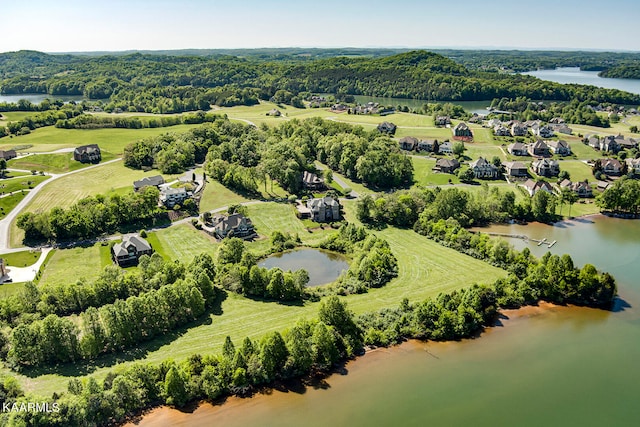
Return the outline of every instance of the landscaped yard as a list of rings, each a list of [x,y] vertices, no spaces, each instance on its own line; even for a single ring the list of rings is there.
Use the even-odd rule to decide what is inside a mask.
[[[106,265],[101,252],[101,243],[88,247],[77,247],[69,249],[57,249],[49,261],[40,279],[39,284],[44,285],[60,285],[73,283],[82,278],[88,281],[92,281],[97,278]]]
[[[559,162],[560,170],[569,172],[570,176],[570,180],[574,182],[587,180],[590,182],[594,182],[596,181],[593,175],[591,167],[583,162],[579,160],[563,160]]]
[[[250,200],[243,196],[227,188],[214,179],[208,178],[208,181],[205,187],[200,203],[200,211],[203,212],[212,210],[233,204],[241,203]]]
[[[154,249],[158,253],[168,260],[178,260],[187,264],[197,255],[204,252],[214,256],[218,248],[218,244],[215,239],[204,232],[196,229],[190,224],[181,224],[149,233],[147,239]]]
[[[414,183],[425,186],[438,185],[448,185],[450,182],[456,184],[460,182],[457,176],[453,174],[442,173],[432,170],[436,163],[436,160],[417,156],[413,156],[412,160],[414,168]]]
[[[35,263],[39,258],[42,252],[38,251],[25,250],[25,251],[16,252],[4,254],[0,254],[0,258],[4,259],[7,266],[24,267],[29,266]]]

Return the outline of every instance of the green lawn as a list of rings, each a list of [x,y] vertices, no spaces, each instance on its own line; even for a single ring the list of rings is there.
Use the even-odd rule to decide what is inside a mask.
[[[416,156],[412,156],[412,161],[414,168],[414,179],[415,183],[423,186],[438,185],[444,185],[449,184],[450,181],[455,184],[460,182],[458,178],[454,174],[440,173],[432,170],[436,163],[436,160]]]
[[[35,175],[27,174],[29,175],[24,175],[13,178],[11,178],[0,180],[0,194],[4,194],[22,190],[29,190],[50,177],[48,176]]]
[[[8,266],[22,267],[26,267],[31,265],[35,263],[39,258],[41,253],[40,251],[35,251],[25,250],[25,251],[9,253],[0,255],[0,258],[3,258]]]
[[[208,178],[208,181],[205,187],[200,203],[200,211],[202,212],[209,211],[233,204],[241,203],[250,200],[243,196],[230,190],[215,180]]]
[[[61,153],[59,154],[36,154],[17,159],[13,159],[8,162],[8,167],[17,169],[42,171],[59,174],[76,170],[91,166],[91,164],[81,163],[73,159],[73,153]],[[116,157],[112,154],[104,151],[102,153],[102,161],[107,161]]]
[[[26,282],[20,282],[18,283],[8,283],[0,284],[0,298],[6,298],[19,293],[23,288],[23,287]]]
[[[559,162],[561,172],[565,170],[570,173],[570,180],[574,182],[587,180],[591,182],[595,182],[596,181],[592,173],[591,167],[581,161],[577,160],[563,160]]]
[[[15,207],[27,194],[22,192],[0,198],[0,219],[3,219],[8,213],[12,211]]]
[[[350,307],[356,314],[385,307],[395,307],[405,297],[413,301],[418,301],[441,292],[462,288],[477,282],[491,282],[507,273],[487,264],[441,246],[411,231],[389,228],[378,233],[388,240],[394,253],[399,261],[400,277],[382,288],[372,290],[366,294],[350,296],[345,298]],[[290,306],[267,302],[255,301],[230,293],[222,303],[220,315],[211,315],[210,319],[181,333],[172,342],[156,341],[141,345],[139,349],[144,361],[157,363],[168,358],[181,360],[196,352],[205,354],[219,352],[228,334],[237,345],[246,336],[256,339],[271,331],[285,329],[301,318],[313,318],[317,317],[318,303],[306,303],[302,306]],[[78,373],[71,366],[62,368],[60,373],[42,375],[32,379],[20,374],[16,376],[27,390],[35,390],[44,395],[65,390],[69,376]],[[113,355],[97,362],[93,374],[101,378],[114,367],[128,365],[133,362],[123,362]],[[276,211],[270,202],[267,209]]]
[[[104,267],[100,243],[87,247],[77,247],[69,249],[57,249],[49,261],[38,283],[46,285],[56,285],[73,283],[82,278],[91,281],[97,278]]]
[[[178,260],[187,264],[197,255],[204,252],[214,256],[217,250],[218,244],[215,239],[204,232],[196,229],[190,224],[180,224],[148,234],[148,240],[152,247],[167,259],[174,260]]]
[[[177,125],[172,127],[158,128],[132,129],[118,129],[114,128],[100,129],[60,129],[53,126],[40,128],[27,135],[11,138],[0,139],[0,150],[8,149],[17,145],[33,145],[25,152],[49,152],[64,148],[80,146],[90,143],[97,143],[101,149],[114,155],[121,155],[126,145],[137,140],[168,133],[179,133],[201,125]]]

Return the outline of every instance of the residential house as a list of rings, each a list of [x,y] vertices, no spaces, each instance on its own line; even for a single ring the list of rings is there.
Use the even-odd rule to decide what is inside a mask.
[[[151,255],[153,252],[151,245],[143,238],[137,234],[124,235],[121,243],[116,243],[111,249],[112,257],[115,263],[120,266],[128,266],[137,264],[141,256],[146,255]]]
[[[623,166],[619,160],[615,159],[600,159],[600,163],[603,173],[607,175],[616,176],[623,174]]]
[[[434,121],[435,125],[438,126],[443,126],[450,125],[451,123],[450,117],[448,116],[437,116]]]
[[[608,182],[604,181],[598,181],[597,184],[597,189],[602,192],[609,188],[610,184]]]
[[[9,160],[14,158],[17,157],[17,154],[15,150],[0,150],[0,159]]]
[[[266,115],[274,117],[280,117],[281,115],[281,111],[275,108],[271,110],[266,114]]]
[[[336,221],[340,219],[340,205],[337,199],[327,196],[323,198],[315,198],[307,201],[307,206],[311,211],[311,219],[316,222],[323,222]]]
[[[434,170],[444,173],[448,173],[453,174],[460,166],[459,160],[455,159],[442,158],[437,160],[435,165]]]
[[[472,140],[473,136],[472,132],[466,123],[462,122],[461,122],[453,128],[454,139],[462,140],[465,141]]]
[[[587,181],[572,182],[566,179],[559,183],[560,189],[568,188],[578,195],[579,197],[584,198],[593,197],[593,192],[590,186]]]
[[[323,190],[326,188],[324,180],[314,173],[308,172],[309,171],[304,171],[302,176],[302,180],[303,188],[311,190]]]
[[[73,154],[74,160],[78,161],[82,163],[96,163],[101,161],[101,152],[99,146],[96,144],[91,144],[87,145],[81,146],[75,148]]]
[[[587,135],[583,140],[583,142],[592,148],[598,150],[600,149],[600,139],[598,136],[594,135]]]
[[[566,156],[571,154],[571,149],[569,145],[566,141],[562,140],[556,141],[553,140],[545,142],[548,147],[553,154],[557,154],[562,156]]]
[[[565,122],[565,120],[563,118],[559,117],[555,117],[550,120],[549,119],[549,124],[564,124]]]
[[[380,123],[377,127],[377,130],[381,133],[385,133],[391,135],[395,134],[397,127],[396,125],[390,122],[384,122]]]
[[[440,143],[438,147],[438,153],[443,154],[452,154],[453,152],[453,144],[449,141],[445,141],[441,143]]]
[[[168,208],[172,208],[176,205],[181,205],[184,201],[190,197],[190,195],[184,187],[174,188],[171,187],[161,188],[160,195],[160,202]]]
[[[550,194],[554,195],[553,187],[548,182],[542,181],[534,181],[529,179],[522,185],[527,191],[530,196],[534,196],[538,191],[545,191]]]
[[[572,134],[572,128],[565,124],[550,124],[549,126],[556,132],[565,134],[570,135]]]
[[[638,141],[632,138],[625,138],[621,135],[616,136],[616,141],[620,149],[633,149],[638,147]]]
[[[437,151],[438,145],[438,144],[437,140],[420,140],[418,143],[417,150],[420,151],[429,152],[433,152]]]
[[[164,184],[164,180],[162,176],[158,175],[156,176],[146,177],[133,183],[134,188],[135,192],[147,186],[153,186],[159,188],[160,185]]]
[[[509,145],[507,149],[509,153],[515,156],[527,156],[529,155],[528,151],[528,147],[524,144],[520,142],[516,142],[514,143]]]
[[[212,217],[213,228],[208,227],[203,229],[217,238],[222,239],[228,237],[236,237],[244,239],[249,239],[256,236],[255,228],[250,219],[238,213],[236,213],[229,215],[216,215]]]
[[[635,159],[627,158],[625,161],[628,167],[628,170],[633,172],[636,175],[640,175],[640,159]]]
[[[511,177],[528,177],[528,169],[527,165],[522,162],[518,161],[508,162],[504,163],[505,170],[507,175]]]
[[[514,122],[511,126],[511,135],[515,137],[518,136],[526,136],[528,132],[528,128],[523,124],[520,122]]]
[[[493,128],[494,134],[496,136],[509,136],[511,135],[510,130],[506,128],[507,127],[500,125],[498,125]]]
[[[549,148],[546,143],[542,140],[538,139],[535,143],[529,144],[528,149],[529,154],[536,157],[545,156],[549,154]]]
[[[471,117],[467,120],[471,123],[475,123],[477,124],[482,122],[486,116],[487,115],[480,115],[477,113],[473,113]]]
[[[346,104],[338,103],[331,106],[331,111],[338,112],[343,112],[348,110],[349,108]]]
[[[0,283],[2,283],[4,276],[8,275],[7,274],[7,270],[5,266],[5,262],[3,258],[0,258]]]
[[[546,158],[542,158],[532,163],[532,169],[537,175],[542,176],[550,177],[559,175],[560,169],[558,161]]]
[[[554,131],[551,127],[546,125],[542,126],[537,124],[535,124],[530,127],[530,131],[534,136],[538,136],[542,138],[550,138],[554,136],[555,135]]]
[[[407,136],[400,139],[399,142],[400,149],[408,151],[414,151],[418,145],[418,139],[414,137],[408,136]]]
[[[599,149],[602,151],[616,153],[620,150],[616,137],[612,135],[608,135],[600,138],[599,143]]]
[[[488,161],[482,157],[480,157],[475,161],[470,163],[470,167],[473,171],[476,178],[487,179],[494,179],[498,177],[500,172],[499,168]]]
[[[508,127],[507,125],[502,123],[501,120],[497,119],[498,118],[493,118],[487,122],[487,127],[496,129],[495,128],[498,126],[500,126],[502,125],[506,127]]]

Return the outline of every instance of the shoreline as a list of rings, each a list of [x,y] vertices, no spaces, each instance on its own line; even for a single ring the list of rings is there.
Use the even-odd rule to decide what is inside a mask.
[[[404,353],[415,352],[424,352],[431,357],[438,359],[440,358],[430,350],[445,349],[472,343],[486,335],[498,332],[503,328],[516,326],[520,321],[551,314],[559,310],[582,308],[577,306],[565,306],[541,301],[536,305],[529,305],[514,309],[506,309],[498,311],[498,317],[492,326],[487,327],[475,337],[456,341],[425,341],[410,339],[399,344],[388,347],[379,347],[367,349],[363,354],[344,362],[343,368],[336,368],[322,377],[312,378],[307,377],[278,383],[256,391],[248,397],[232,395],[215,402],[203,400],[179,409],[164,405],[153,407],[124,423],[123,427],[155,427],[201,425],[215,417],[218,423],[224,424],[224,417],[233,417],[233,412],[247,405],[253,407],[276,394],[305,393],[307,389],[328,389],[332,386],[328,383],[348,376],[349,372],[369,369],[381,359]]]

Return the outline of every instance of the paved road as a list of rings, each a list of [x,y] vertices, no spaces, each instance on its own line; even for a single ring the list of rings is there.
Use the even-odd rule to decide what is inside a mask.
[[[102,163],[62,174],[50,174],[51,178],[41,183],[31,190],[28,193],[4,219],[0,220],[0,253],[2,253],[9,249],[10,235],[10,224],[21,212],[32,199],[49,183],[63,177],[76,173],[99,167],[123,160],[119,158]]]

